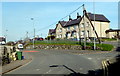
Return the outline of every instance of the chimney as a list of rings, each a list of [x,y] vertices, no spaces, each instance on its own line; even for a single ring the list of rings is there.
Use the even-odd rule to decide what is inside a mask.
[[[72,20],[71,16],[69,14],[69,21]]]
[[[77,11],[77,19],[81,17]]]

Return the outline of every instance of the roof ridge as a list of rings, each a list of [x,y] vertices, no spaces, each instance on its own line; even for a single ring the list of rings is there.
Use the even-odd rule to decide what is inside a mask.
[[[97,14],[99,13],[95,13],[95,14],[96,15],[104,15],[101,13]],[[94,15],[94,13],[89,12],[87,13],[89,13],[90,15],[91,13],[92,15],[93,13]]]

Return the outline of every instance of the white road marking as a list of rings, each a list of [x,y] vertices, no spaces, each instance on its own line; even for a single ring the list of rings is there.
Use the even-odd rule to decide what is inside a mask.
[[[88,58],[90,60],[93,58]]]
[[[52,71],[51,69],[47,72],[45,73],[47,74]]]
[[[41,69],[36,69],[38,71]]]

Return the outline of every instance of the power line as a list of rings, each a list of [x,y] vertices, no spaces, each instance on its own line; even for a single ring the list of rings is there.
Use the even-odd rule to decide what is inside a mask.
[[[84,6],[84,4],[80,6],[76,9],[67,15],[55,22],[51,24],[40,29],[35,32],[38,32],[45,29],[49,28],[51,26],[56,24],[56,22],[57,24],[59,20],[60,21],[66,18],[70,15],[77,11],[78,10],[82,7]],[[31,31],[31,33],[32,33],[32,32]],[[31,37],[32,37],[32,36],[31,35]]]
[[[83,7],[84,3],[83,5],[79,7],[64,17],[57,21],[53,23],[52,24],[42,28],[37,31],[37,32],[48,28],[49,27],[56,24],[57,22],[62,20],[70,15],[75,12],[82,7]]]

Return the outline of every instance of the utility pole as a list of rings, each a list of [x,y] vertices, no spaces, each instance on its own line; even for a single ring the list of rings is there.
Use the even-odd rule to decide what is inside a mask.
[[[33,36],[33,50],[35,47],[35,29],[34,22],[34,18],[31,18],[31,19],[33,22],[33,33],[34,31]]]
[[[84,29],[84,49],[86,49],[86,30],[85,17],[85,10],[86,12],[85,7],[83,3],[83,17]]]
[[[93,7],[94,19],[94,27],[95,25],[95,0],[93,3]],[[95,29],[93,30],[94,32],[94,50],[96,50],[96,44],[95,33]]]

